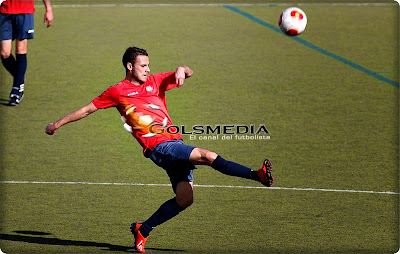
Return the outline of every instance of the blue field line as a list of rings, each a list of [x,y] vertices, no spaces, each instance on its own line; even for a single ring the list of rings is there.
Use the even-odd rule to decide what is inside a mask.
[[[399,87],[399,83],[385,77],[376,72],[367,69],[349,60],[337,55],[332,53],[313,44],[305,40],[295,36],[291,37],[287,36],[287,37],[300,43],[314,50],[332,58],[345,64],[351,67],[377,79],[398,88]],[[235,7],[228,5],[221,5],[225,8],[241,15],[253,21],[270,29],[283,35],[282,31],[277,27],[254,16]]]

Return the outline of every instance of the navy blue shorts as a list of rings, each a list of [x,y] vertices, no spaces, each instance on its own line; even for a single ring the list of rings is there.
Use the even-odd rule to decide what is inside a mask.
[[[165,170],[170,178],[170,179],[174,192],[176,192],[176,187],[178,183],[184,181],[189,182],[193,182],[193,171],[196,167],[189,161],[190,154],[195,147],[187,145],[181,140],[169,140],[161,143],[154,147],[150,154],[149,158],[157,165]]]
[[[0,41],[7,40],[12,40],[16,39],[20,40],[27,39],[34,39],[34,14],[8,14],[0,13]]]

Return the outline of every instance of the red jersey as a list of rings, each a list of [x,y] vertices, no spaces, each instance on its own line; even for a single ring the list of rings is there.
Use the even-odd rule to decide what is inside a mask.
[[[0,13],[11,14],[32,14],[35,12],[34,1],[35,0],[6,0],[1,3],[0,9]]]
[[[99,96],[95,98],[92,102],[96,108],[101,109],[112,107],[116,107],[125,123],[124,127],[134,136],[143,148],[144,153],[147,149],[152,149],[158,144],[168,140],[178,139],[182,139],[181,135],[173,125],[173,122],[168,114],[166,102],[165,91],[175,88],[177,85],[175,81],[175,72],[153,74],[149,76],[146,82],[141,85],[135,85],[126,79],[115,85],[108,88]]]

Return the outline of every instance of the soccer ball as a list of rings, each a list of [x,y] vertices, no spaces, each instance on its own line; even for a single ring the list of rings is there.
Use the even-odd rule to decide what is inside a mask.
[[[282,31],[286,34],[290,36],[295,36],[300,34],[305,30],[307,23],[307,18],[305,13],[300,9],[296,7],[292,7],[285,9],[281,14],[279,18],[279,26]]]

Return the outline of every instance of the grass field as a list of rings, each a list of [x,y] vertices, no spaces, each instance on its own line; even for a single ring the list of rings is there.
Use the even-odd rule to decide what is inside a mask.
[[[263,188],[257,183],[223,175],[207,167],[199,167],[195,172],[195,203],[184,212],[153,231],[146,245],[147,253],[396,253],[399,249],[399,8],[393,1],[373,1],[382,5],[358,5],[302,4],[309,21],[306,31],[298,37],[290,38],[276,31],[280,11],[297,2],[288,1],[283,5],[260,1],[224,1],[228,3],[268,3],[264,5],[234,5],[122,6],[133,1],[116,1],[114,6],[61,6],[65,4],[104,4],[108,1],[54,1],[54,26],[47,28],[41,24],[44,9],[38,4],[35,19],[35,39],[29,42],[28,69],[26,76],[25,97],[18,107],[6,106],[13,78],[0,66],[1,184],[0,249],[6,253],[80,253],[135,252],[129,228],[130,223],[147,219],[163,202],[174,195],[165,172],[143,157],[140,146],[124,129],[116,109],[102,110],[78,122],[64,126],[52,137],[43,132],[47,124],[86,104],[108,87],[125,78],[121,58],[127,46],[137,46],[147,49],[150,55],[152,73],[172,71],[179,65],[189,65],[195,73],[182,88],[169,91],[167,97],[169,113],[177,126],[238,124],[259,126],[264,124],[270,133],[267,140],[223,140],[220,134],[217,140],[203,140],[217,135],[197,135],[195,141],[184,135],[187,144],[203,147],[221,154],[225,158],[258,169],[265,156],[273,161],[276,182],[272,188]],[[171,1],[170,3],[209,3],[213,1]],[[157,3],[157,1],[138,1],[137,3]]]

